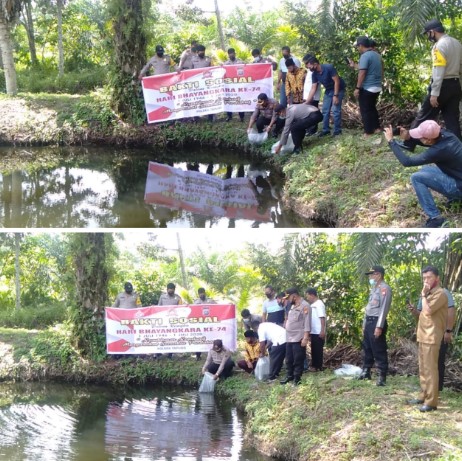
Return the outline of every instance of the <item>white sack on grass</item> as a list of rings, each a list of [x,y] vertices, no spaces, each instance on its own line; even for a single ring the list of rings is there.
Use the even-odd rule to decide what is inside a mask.
[[[199,389],[199,393],[213,393],[215,388],[216,380],[214,379],[212,374],[208,372],[205,372]]]
[[[256,379],[259,381],[264,381],[268,379],[269,378],[270,366],[270,362],[268,357],[262,357],[260,358],[259,358],[255,367],[255,371],[254,371]]]
[[[295,147],[293,142],[291,132],[288,137],[286,145],[283,146],[280,152],[281,154],[285,154],[292,153]],[[274,154],[276,150],[280,143],[280,141],[278,141],[272,146],[271,151],[271,153]]]
[[[252,129],[249,133],[248,131],[248,137],[249,143],[259,145],[264,143],[268,138],[268,133],[265,131],[259,134],[256,130]]]
[[[360,367],[354,365],[348,364],[343,364],[340,368],[335,370],[334,373],[337,376],[349,376],[358,377],[360,374],[362,370]]]

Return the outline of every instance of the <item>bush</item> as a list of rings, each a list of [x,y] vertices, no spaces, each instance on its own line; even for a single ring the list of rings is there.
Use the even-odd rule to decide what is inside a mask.
[[[84,94],[104,85],[107,73],[105,67],[96,67],[92,69],[83,70],[78,73],[65,73],[63,77],[59,78],[56,70],[34,69],[25,69],[19,70],[17,75],[18,81],[18,87],[21,92],[40,93],[57,93]],[[4,91],[5,85],[3,72],[0,73],[0,91]]]
[[[51,305],[44,306],[4,310],[0,311],[0,326],[8,328],[41,329],[63,322],[67,317],[67,308],[61,304]]]

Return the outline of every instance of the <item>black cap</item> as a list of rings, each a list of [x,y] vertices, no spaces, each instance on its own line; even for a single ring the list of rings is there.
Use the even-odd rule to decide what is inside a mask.
[[[382,276],[384,276],[385,271],[383,267],[379,265],[373,265],[370,270],[365,273],[365,275],[369,275],[375,273],[373,272],[377,272],[381,273]]]
[[[370,39],[366,36],[359,36],[356,40],[355,46],[359,46],[360,45],[364,46],[368,48],[371,46]]]
[[[164,50],[163,46],[159,45],[157,45],[155,49],[156,52],[164,52]]]
[[[424,25],[424,30],[422,33],[424,34],[430,31],[431,30],[436,30],[439,32],[444,32],[444,28],[442,24],[439,20],[435,19],[433,19],[429,21]]]

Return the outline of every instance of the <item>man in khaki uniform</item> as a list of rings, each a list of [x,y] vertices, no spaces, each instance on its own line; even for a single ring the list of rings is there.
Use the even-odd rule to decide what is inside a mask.
[[[174,63],[170,56],[164,54],[164,48],[160,45],[156,45],[156,55],[153,56],[142,69],[140,72],[139,77],[140,81],[147,74],[148,70],[152,67],[154,71],[153,75],[159,75],[169,73],[171,72],[171,67],[174,66]]]
[[[427,266],[422,270],[423,286],[421,293],[422,303],[422,311],[419,317],[417,332],[417,340],[419,344],[419,371],[421,388],[421,392],[418,399],[411,400],[410,403],[423,404],[420,408],[420,412],[429,412],[437,409],[439,390],[438,358],[441,342],[443,338],[446,326],[448,311],[448,299],[446,294],[440,285],[439,272],[437,268],[433,266]]]
[[[191,60],[192,65],[192,69],[204,68],[213,66],[212,59],[212,58],[205,55],[205,50],[206,50],[205,46],[201,45],[196,46],[197,54],[198,55],[193,56]]]
[[[133,291],[133,287],[130,282],[126,282],[124,286],[124,292],[118,294],[114,303],[113,307],[125,309],[129,309],[141,307],[141,301],[139,295]]]
[[[306,347],[309,340],[311,325],[310,310],[310,306],[300,295],[297,288],[291,288],[286,291],[286,296],[291,307],[288,313],[287,319],[285,327],[287,336],[286,341],[286,361],[287,377],[280,384],[285,384],[292,381],[296,385],[300,384],[304,366],[304,362],[306,355]]]
[[[196,49],[197,45],[198,45],[196,41],[192,41],[191,44],[190,48],[184,50],[180,57],[180,61],[178,67],[178,71],[190,69],[192,68],[192,59],[196,54]]]

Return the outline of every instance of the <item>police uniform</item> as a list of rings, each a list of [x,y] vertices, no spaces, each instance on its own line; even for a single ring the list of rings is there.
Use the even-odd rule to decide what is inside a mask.
[[[137,308],[141,307],[141,301],[139,296],[135,291],[129,294],[125,291],[118,294],[114,303],[112,307],[127,309]]]
[[[194,304],[217,304],[216,301],[211,298],[206,297],[205,301],[199,298],[194,301]]]
[[[426,296],[427,304],[431,311],[430,314],[423,312],[419,315],[417,331],[417,341],[419,345],[419,374],[421,389],[421,393],[419,399],[423,401],[424,405],[436,408],[438,403],[439,389],[438,357],[441,343],[446,329],[448,309],[448,298],[445,292],[439,285],[430,290]]]
[[[191,59],[191,63],[192,67],[190,68],[194,69],[210,67],[212,66],[212,60],[209,56],[205,56],[201,59],[198,55],[194,55]]]
[[[297,384],[300,380],[303,372],[304,362],[306,355],[306,347],[301,347],[301,342],[306,332],[310,332],[311,327],[310,306],[303,298],[298,306],[293,305],[288,313],[286,325],[287,338],[286,345],[286,362],[287,376],[286,381],[293,381]]]
[[[437,121],[440,111],[444,120],[446,128],[453,133],[460,139],[462,139],[459,119],[460,115],[459,105],[462,95],[461,83],[462,73],[462,44],[457,40],[445,34],[438,39],[432,49],[432,78],[428,93],[422,104],[421,108],[418,113],[410,128],[414,128],[420,125],[424,121],[429,119]],[[430,103],[431,96],[437,96],[438,107],[433,107]],[[438,27],[439,23],[433,20],[428,25]],[[407,142],[404,144],[413,148],[416,143]]]
[[[164,55],[160,57],[156,54],[150,59],[140,72],[140,77],[144,77],[148,71],[151,66],[154,70],[153,75],[159,75],[169,73],[171,72],[171,67],[175,64],[169,55]]]
[[[181,55],[178,70],[184,70],[191,69],[192,67],[192,59],[195,54],[191,49],[186,49]]]
[[[363,340],[363,370],[370,370],[373,366],[375,361],[380,372],[381,376],[385,377],[388,371],[388,361],[386,336],[387,330],[387,323],[386,318],[391,305],[392,295],[390,286],[383,281],[371,289],[363,324],[364,335]],[[374,335],[375,328],[381,328],[383,333],[376,339]]]
[[[161,306],[179,305],[183,304],[182,298],[178,295],[174,293],[172,297],[167,293],[162,293],[159,299],[158,305]]]

